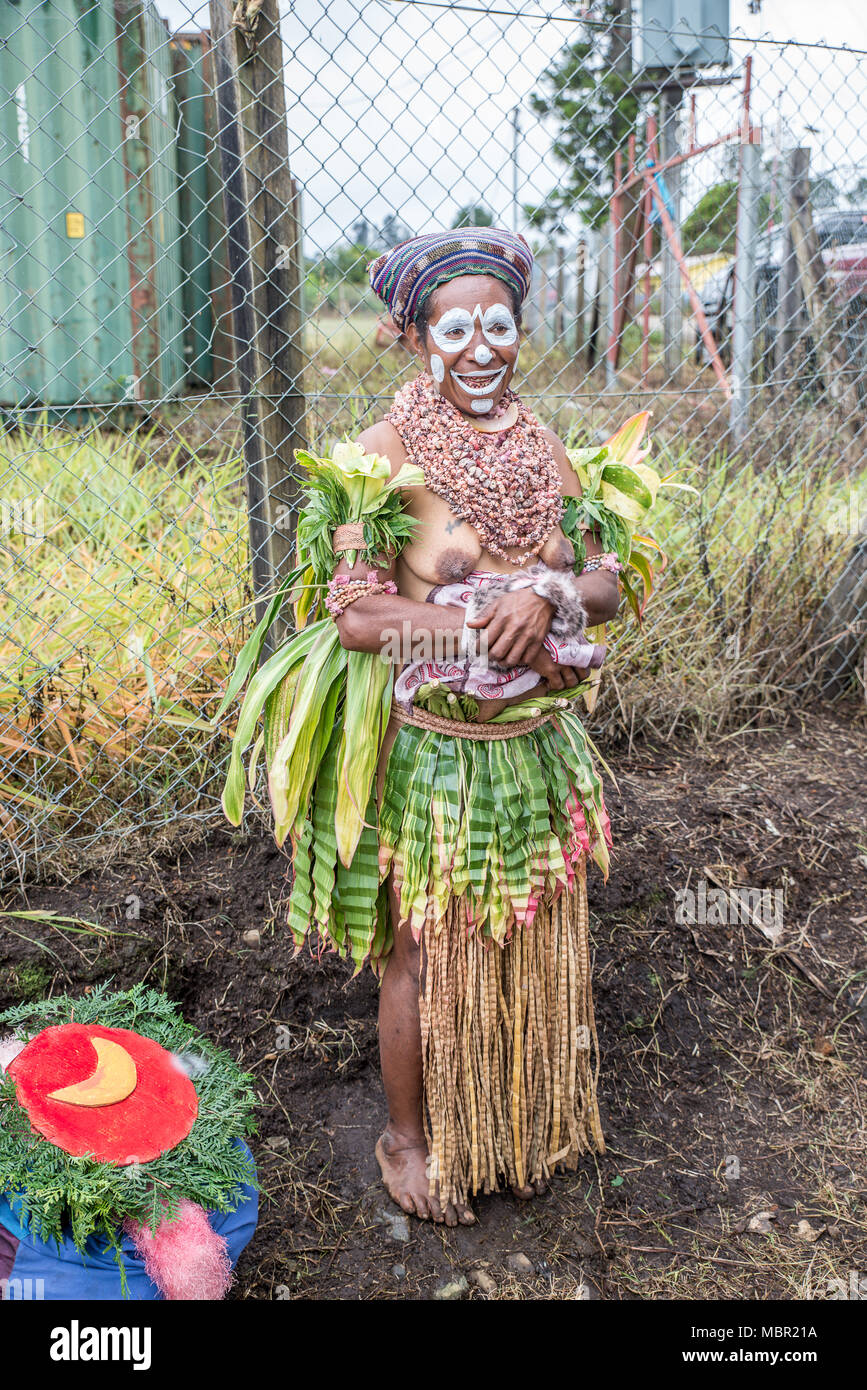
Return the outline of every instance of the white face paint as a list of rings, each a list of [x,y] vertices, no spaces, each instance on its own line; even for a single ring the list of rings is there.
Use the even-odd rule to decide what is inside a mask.
[[[476,401],[486,400],[495,392],[502,382],[507,370],[507,365],[501,368],[472,374],[472,382],[457,374],[454,370],[450,370],[450,375],[454,383],[468,395],[473,398],[473,410],[477,408]],[[492,407],[492,403],[489,399],[482,413],[486,413]]]
[[[489,307],[482,318],[482,331],[487,342],[494,346],[512,346],[518,339],[518,329],[512,312],[506,305],[496,304]],[[475,312],[479,311],[478,305]]]
[[[467,310],[460,308],[453,308],[446,311],[435,324],[430,325],[429,330],[432,339],[437,348],[444,352],[453,353],[464,351],[471,341],[475,333],[474,318]]]
[[[431,374],[435,382],[439,384],[444,380],[445,370],[445,366],[442,358],[437,354],[431,354]]]
[[[478,303],[471,314],[466,309],[454,308],[447,310],[435,324],[428,326],[434,345],[443,352],[455,354],[463,351],[468,347],[475,334],[475,320],[479,321],[485,341],[492,346],[510,347],[517,341],[518,331],[513,314],[507,305],[499,304],[492,305],[482,313],[481,307]],[[478,355],[481,345],[476,354],[476,361],[483,361]],[[490,354],[485,360],[490,360]]]
[[[493,355],[490,349],[484,344],[479,344],[476,349],[474,355],[475,360],[479,365],[486,366],[491,360]]]
[[[470,405],[475,414],[487,414],[493,409],[494,403],[492,399],[484,399],[473,401]]]

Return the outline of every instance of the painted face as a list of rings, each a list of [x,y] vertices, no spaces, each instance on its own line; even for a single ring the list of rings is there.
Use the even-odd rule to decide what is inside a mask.
[[[518,330],[507,289],[492,277],[467,276],[448,283],[436,292],[426,343],[419,345],[440,392],[466,414],[486,415],[491,411],[509,384],[518,357]]]
[[[488,307],[483,314],[480,303],[476,305],[471,315],[466,309],[456,307],[446,311],[438,321],[429,328],[430,335],[437,348],[447,352],[463,351],[473,340],[476,334],[476,319],[481,326],[483,336],[491,345],[510,346],[517,341],[518,331],[511,310],[507,305],[497,304]],[[478,344],[474,355],[477,361],[484,363],[491,360],[492,352],[483,344]]]

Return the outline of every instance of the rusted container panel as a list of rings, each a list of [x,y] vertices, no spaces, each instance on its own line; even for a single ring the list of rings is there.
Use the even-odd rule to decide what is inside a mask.
[[[168,30],[148,0],[22,0],[0,6],[0,405],[5,408],[79,407],[164,399],[180,389],[185,375],[182,347],[177,173],[169,87],[170,55]]]
[[[177,116],[177,151],[181,229],[182,299],[185,324],[184,350],[193,383],[211,384],[223,391],[234,390],[234,363],[231,316],[232,308],[225,225],[216,136],[216,108],[209,32],[176,33],[173,37],[173,79]]]

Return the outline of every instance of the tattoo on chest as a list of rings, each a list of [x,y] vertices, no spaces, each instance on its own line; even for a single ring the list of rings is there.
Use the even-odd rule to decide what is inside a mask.
[[[445,529],[448,534],[452,534],[455,530],[461,526],[462,522],[458,519],[454,519],[446,524]]]

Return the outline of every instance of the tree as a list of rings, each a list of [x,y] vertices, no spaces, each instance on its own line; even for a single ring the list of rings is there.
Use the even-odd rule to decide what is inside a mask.
[[[631,0],[597,0],[590,6],[583,0],[568,0],[573,9],[581,9],[580,39],[566,47],[561,56],[542,74],[542,91],[532,95],[531,106],[540,115],[557,121],[559,129],[552,146],[555,157],[566,173],[542,205],[528,210],[531,222],[539,228],[556,224],[567,210],[578,209],[590,225],[602,223],[607,215],[615,151],[624,146],[630,133],[635,130],[642,110],[640,97],[632,90],[631,37]]]
[[[851,201],[857,204],[864,204],[867,200],[867,176],[861,176],[852,189],[849,196]]]
[[[329,251],[323,259],[324,280],[329,283],[337,283],[344,282],[349,285],[363,286],[367,285],[367,264],[376,257],[376,250],[366,245],[355,243],[344,243]]]
[[[483,203],[462,207],[455,216],[452,225],[452,229],[458,229],[464,227],[488,227],[493,226],[494,219],[493,214]]]
[[[389,249],[410,238],[411,234],[409,230],[398,218],[395,214],[388,214],[385,218],[379,236],[379,241],[385,249]]]
[[[810,182],[811,200],[814,208],[824,209],[833,207],[837,204],[840,194],[833,180],[829,175],[818,174]]]
[[[681,236],[686,254],[706,254],[718,251],[734,254],[736,230],[738,185],[736,179],[721,181],[707,189],[683,223]]]

